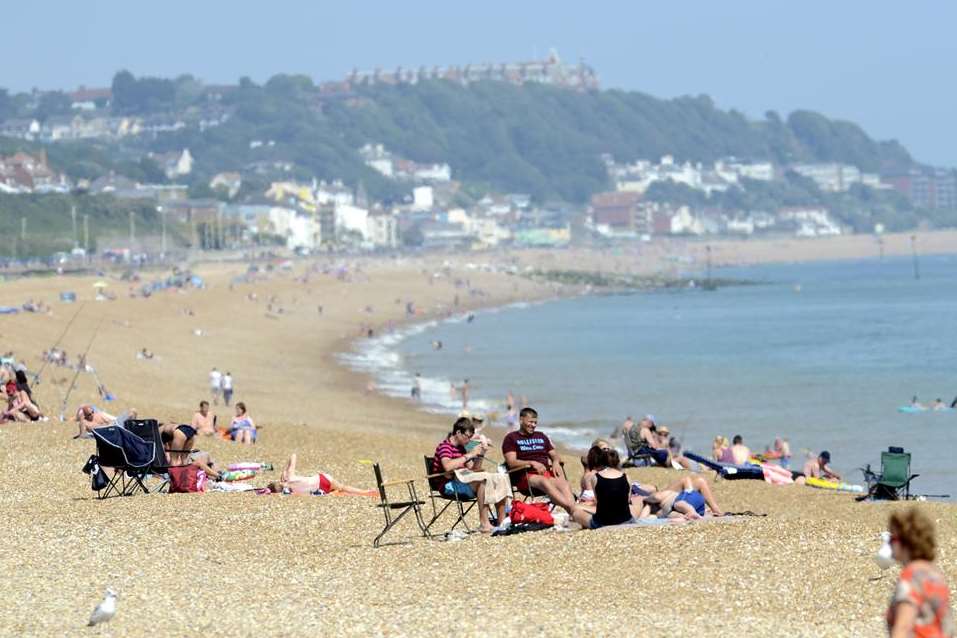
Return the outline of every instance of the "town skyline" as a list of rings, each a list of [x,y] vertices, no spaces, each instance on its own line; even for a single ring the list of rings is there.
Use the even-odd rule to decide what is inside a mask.
[[[641,91],[662,97],[708,94],[720,105],[759,119],[768,109],[786,113],[802,107],[860,123],[874,138],[899,140],[922,162],[957,166],[957,150],[940,129],[957,104],[957,89],[942,81],[956,47],[944,33],[957,15],[957,8],[918,2],[903,12],[889,2],[870,3],[866,15],[855,8],[812,2],[796,7],[767,7],[755,2],[740,2],[730,6],[696,8],[693,14],[662,7],[607,6],[582,15],[573,4],[557,3],[546,12],[532,7],[485,5],[480,9],[421,3],[412,8],[374,7],[361,2],[346,6],[298,7],[282,12],[252,4],[210,2],[197,7],[173,1],[163,13],[117,12],[111,2],[71,3],[52,2],[54,21],[38,8],[17,5],[7,10],[11,25],[44,24],[45,42],[41,51],[25,57],[23,50],[37,50],[33,29],[14,28],[0,43],[0,54],[19,63],[5,69],[0,86],[15,91],[107,86],[117,70],[128,68],[136,74],[172,77],[187,72],[209,83],[234,83],[244,74],[258,83],[277,73],[303,73],[319,81],[340,80],[351,71],[510,62],[544,58],[553,47],[567,63],[582,60],[597,70],[602,87]]]

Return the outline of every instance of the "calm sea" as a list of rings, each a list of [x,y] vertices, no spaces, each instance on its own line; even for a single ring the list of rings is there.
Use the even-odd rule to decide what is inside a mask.
[[[423,375],[423,409],[453,413],[462,407],[449,388],[468,378],[471,390],[470,410],[503,413],[506,393],[523,396],[539,411],[544,431],[573,445],[586,446],[594,436],[605,435],[628,415],[654,414],[690,449],[708,454],[713,436],[741,434],[752,449],[762,449],[778,435],[788,438],[798,465],[808,452],[831,451],[832,465],[854,483],[864,482],[858,468],[869,462],[879,468],[880,451],[897,444],[913,453],[912,471],[921,475],[914,485],[918,493],[957,493],[957,412],[903,414],[896,411],[916,394],[926,404],[939,397],[949,404],[957,393],[957,256],[925,256],[920,259],[920,279],[915,281],[911,258],[896,258],[726,269],[717,274],[760,281],[761,285],[579,298],[478,312],[472,322],[463,317],[425,324],[357,344],[356,351],[344,356],[353,367],[375,372],[382,392],[408,397],[415,371]]]

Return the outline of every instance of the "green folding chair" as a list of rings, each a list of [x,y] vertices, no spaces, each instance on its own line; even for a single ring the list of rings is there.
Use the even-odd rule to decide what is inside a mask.
[[[905,500],[910,498],[909,488],[911,481],[920,475],[910,473],[911,453],[892,451],[881,452],[881,475],[870,491],[872,497],[893,500],[899,500],[902,496]]]

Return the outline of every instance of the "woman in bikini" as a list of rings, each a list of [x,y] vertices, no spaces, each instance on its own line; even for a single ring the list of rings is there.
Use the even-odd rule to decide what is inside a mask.
[[[281,476],[281,480],[268,483],[268,489],[273,492],[298,495],[307,494],[328,494],[332,492],[339,492],[347,495],[362,496],[375,496],[377,492],[373,489],[366,490],[343,484],[335,480],[331,475],[321,472],[308,476],[298,475],[296,471],[297,456],[294,452],[290,457]]]

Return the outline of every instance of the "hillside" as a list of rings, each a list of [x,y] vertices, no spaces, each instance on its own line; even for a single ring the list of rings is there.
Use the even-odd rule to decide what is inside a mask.
[[[240,169],[249,162],[272,157],[291,161],[322,179],[343,178],[353,185],[362,179],[373,196],[387,197],[397,194],[388,182],[362,164],[356,149],[367,143],[381,143],[399,155],[418,162],[448,162],[456,179],[506,192],[526,192],[541,200],[552,198],[578,203],[609,186],[600,155],[607,152],[622,162],[671,154],[677,161],[710,162],[727,155],[750,160],[769,159],[779,163],[802,161],[837,161],[853,164],[868,172],[893,172],[908,169],[914,161],[899,143],[875,141],[853,123],[831,120],[810,111],[795,111],[785,121],[773,112],[756,122],[735,111],[720,111],[707,96],[660,99],[638,92],[610,91],[579,93],[537,85],[516,86],[488,81],[465,87],[444,81],[431,81],[412,86],[380,86],[358,89],[355,95],[338,99],[322,95],[308,79],[277,76],[261,87],[245,84],[227,98],[236,113],[225,125],[206,132],[184,132],[157,139],[159,151],[190,147],[203,174]],[[250,140],[269,139],[277,143],[267,151],[248,148]]]

